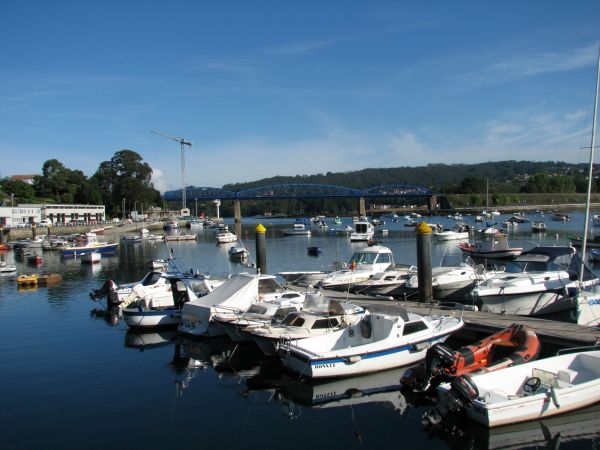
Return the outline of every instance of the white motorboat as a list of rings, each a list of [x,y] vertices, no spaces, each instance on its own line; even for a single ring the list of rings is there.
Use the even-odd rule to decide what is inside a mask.
[[[168,269],[169,261],[166,259],[158,258],[160,259],[155,259],[148,261],[147,265],[149,269],[162,271],[166,271]]]
[[[546,226],[544,222],[542,221],[532,221],[531,226],[531,231],[541,233],[546,231]]]
[[[82,255],[80,259],[82,263],[93,264],[99,263],[103,254],[97,252],[93,252]]]
[[[140,281],[119,284],[111,279],[106,281],[102,287],[96,290],[92,291],[91,295],[92,299],[97,300],[105,297],[110,304],[115,305],[119,305],[131,295],[133,287],[137,285],[141,285],[145,288],[146,293],[158,298],[171,298],[171,286],[166,277],[167,274],[176,275],[181,273],[177,270],[172,272],[160,271],[149,271]]]
[[[399,317],[382,314],[365,314],[358,323],[330,333],[300,340],[291,339],[283,341],[279,349],[280,360],[284,366],[301,375],[312,378],[321,378],[359,375],[409,365],[424,359],[428,348],[437,343],[442,342],[463,326],[462,318],[451,316],[423,316],[403,311]]]
[[[507,263],[505,271],[493,274],[480,282],[471,292],[476,302],[481,302],[482,310],[488,312],[535,316],[546,315],[574,309],[574,298],[579,287],[588,287],[598,284],[600,280],[585,265],[583,277],[580,273],[581,267],[581,258],[575,248],[564,246],[556,247],[536,247],[528,251],[524,252],[513,261]]]
[[[437,300],[448,300],[452,299],[461,300],[469,300],[468,295],[475,286],[480,277],[475,266],[472,262],[463,262],[456,266],[440,266],[432,268],[432,288],[433,298]],[[419,287],[418,278],[418,274],[413,274],[406,282],[405,288],[408,294],[417,292]]]
[[[302,227],[297,227],[285,229],[282,231],[283,235],[296,236],[294,235],[305,236],[311,236],[311,232],[310,230],[305,228],[303,224],[295,224],[298,225],[302,225]]]
[[[173,242],[186,241],[190,241],[195,240],[197,239],[197,235],[193,233],[185,234],[187,233],[176,233],[174,234],[168,234],[164,236],[165,241]]]
[[[384,271],[373,274],[365,281],[356,283],[349,288],[352,293],[377,296],[397,296],[404,293],[404,287],[407,281],[412,275],[417,273],[417,267],[410,265],[401,265],[397,264]]]
[[[279,299],[287,294],[297,296],[302,296],[298,292],[287,289],[280,285],[273,275],[244,273],[232,276],[227,280],[216,290],[201,298],[194,299],[184,305],[182,311],[182,319],[177,331],[184,334],[208,337],[226,335],[225,331],[219,323],[212,318],[217,314],[236,316],[248,310],[252,304],[262,301]]]
[[[5,263],[7,262],[2,261],[1,263],[0,261],[0,274],[6,274],[15,273],[17,269],[16,270],[16,266],[9,264]]]
[[[277,325],[270,325],[266,324],[246,327],[245,331],[249,333],[257,344],[266,355],[272,356],[276,355],[281,341],[289,339],[302,339],[312,336],[329,333],[348,326],[359,321],[365,313],[365,309],[357,305],[349,303],[343,304],[333,299],[328,298],[319,293],[307,293],[305,299],[302,310],[290,313]]]
[[[519,247],[510,247],[507,238],[505,234],[496,234],[495,236],[491,237],[487,240],[477,242],[473,244],[466,242],[459,243],[458,246],[463,253],[475,258],[502,259],[512,259],[523,252],[523,248]]]
[[[119,244],[118,242],[100,242],[95,233],[89,232],[85,235],[85,243],[78,243],[71,246],[63,247],[61,250],[61,257],[65,258],[76,257],[80,257],[80,256],[88,253],[97,252],[104,254],[114,254]]]
[[[578,409],[600,401],[600,350],[591,350],[559,355],[526,363],[479,375],[459,377],[451,383],[442,384],[437,388],[441,398],[441,405],[425,413],[424,418],[432,423],[440,422],[448,405],[452,404],[454,410],[462,407],[470,418],[486,427],[493,427],[549,417]]]
[[[165,236],[166,235],[162,235],[148,234],[145,238],[149,241],[160,241],[164,240]]]
[[[121,304],[123,320],[131,329],[145,329],[159,327],[175,327],[180,323],[182,306],[192,298],[197,299],[213,291],[220,283],[209,278],[200,276],[188,277],[172,274],[164,274],[164,279],[169,288],[165,290],[170,296],[158,295],[156,291],[146,289],[141,283],[132,288],[132,292]]]
[[[438,241],[464,240],[469,240],[469,232],[460,232],[452,230],[444,230],[442,231],[434,232],[433,234]]]
[[[38,248],[42,248],[44,241],[44,236],[37,236],[39,237],[32,238],[20,239],[13,243],[13,249]]]
[[[374,227],[372,223],[365,220],[361,220],[354,223],[354,231],[350,235],[350,241],[367,241],[373,238],[375,232]]]
[[[237,242],[238,238],[235,234],[230,232],[229,229],[225,228],[225,229],[218,232],[217,237],[217,244]]]
[[[333,272],[324,278],[319,284],[320,287],[327,289],[345,290],[351,285],[368,280],[373,274],[384,271],[394,266],[394,258],[392,252],[388,247],[376,245],[356,251],[348,263],[348,268]]]
[[[234,313],[216,314],[213,319],[220,322],[226,332],[233,341],[253,341],[251,335],[244,330],[249,326],[272,325],[277,325],[290,313],[301,310],[304,303],[305,297],[296,293],[288,293],[277,299],[273,300],[265,300],[252,304],[248,310],[240,314]]]

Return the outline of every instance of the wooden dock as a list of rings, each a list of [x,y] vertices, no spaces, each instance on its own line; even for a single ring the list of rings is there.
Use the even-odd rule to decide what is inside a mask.
[[[600,341],[600,330],[595,328],[582,326],[572,323],[541,319],[532,317],[512,315],[505,315],[476,311],[461,310],[444,308],[434,303],[425,303],[410,301],[381,299],[381,298],[328,290],[321,290],[324,296],[341,300],[346,300],[367,308],[371,311],[393,315],[397,315],[399,308],[403,307],[407,310],[421,315],[438,314],[461,314],[465,323],[465,329],[474,333],[482,333],[491,334],[514,323],[522,324],[530,327],[536,331],[542,342],[560,347],[572,347],[593,345]]]

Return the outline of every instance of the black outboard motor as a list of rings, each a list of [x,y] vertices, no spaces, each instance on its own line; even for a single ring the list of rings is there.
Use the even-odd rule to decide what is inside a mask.
[[[111,280],[107,280],[102,286],[101,288],[92,290],[90,296],[92,300],[97,301],[103,298],[108,298],[111,291],[116,286],[115,282]]]
[[[426,427],[430,427],[440,425],[445,418],[450,414],[457,414],[463,412],[479,395],[477,387],[469,375],[464,375],[459,377],[454,378],[450,384],[450,388],[440,400],[436,406],[426,410],[421,419],[422,425]]]
[[[436,344],[428,349],[425,358],[425,367],[418,370],[412,370],[402,379],[402,383],[410,387],[413,391],[422,392],[436,386],[445,381],[448,381],[445,370],[453,365],[455,359],[454,352],[448,347],[442,344]]]

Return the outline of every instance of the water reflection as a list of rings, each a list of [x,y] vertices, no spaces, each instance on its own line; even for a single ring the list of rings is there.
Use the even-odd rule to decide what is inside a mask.
[[[493,428],[487,428],[471,421],[460,421],[454,429],[443,429],[436,432],[434,437],[443,441],[452,448],[480,450],[533,448],[558,449],[564,444],[579,441],[589,441],[585,444],[585,448],[596,448],[600,441],[600,404],[576,411],[540,420]]]
[[[99,320],[97,319],[103,320],[110,326],[115,326],[121,321],[122,317],[121,308],[117,306],[113,306],[109,305],[107,308],[99,307],[95,308],[90,311],[90,316],[92,319]]]

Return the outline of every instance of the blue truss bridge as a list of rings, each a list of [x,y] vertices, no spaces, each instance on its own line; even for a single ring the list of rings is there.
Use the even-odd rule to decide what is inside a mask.
[[[233,191],[221,188],[205,187],[196,187],[190,186],[186,188],[186,198],[196,200],[243,200],[288,199],[312,199],[345,198],[426,197],[430,197],[434,195],[431,189],[422,186],[399,184],[380,186],[363,189],[357,189],[340,186],[317,184],[280,184],[276,185],[265,186],[239,191]],[[182,201],[182,190],[175,190],[164,193],[164,199],[168,201]]]

